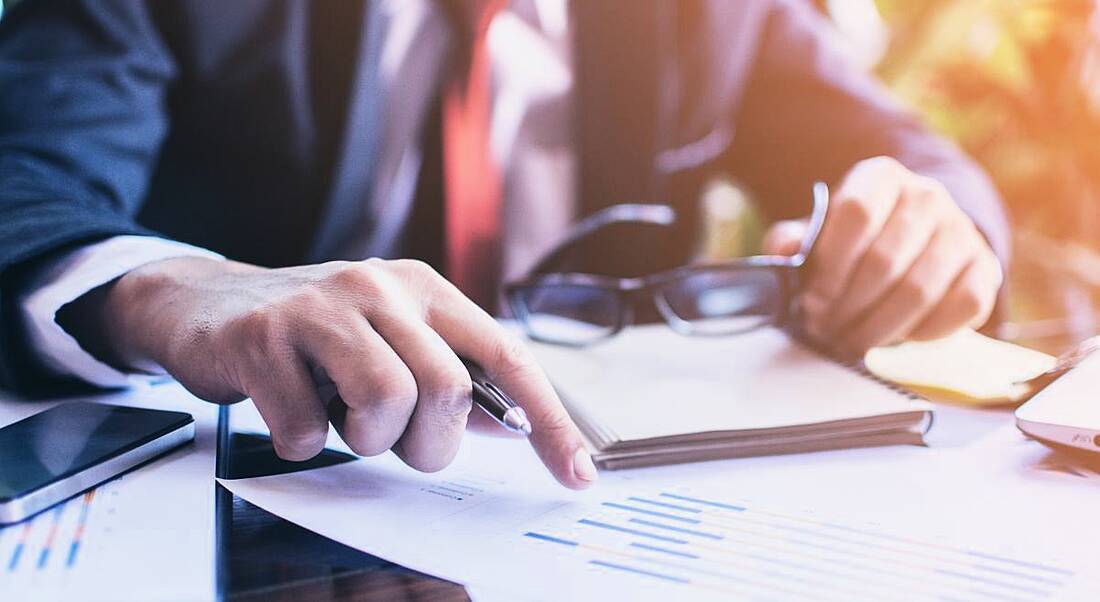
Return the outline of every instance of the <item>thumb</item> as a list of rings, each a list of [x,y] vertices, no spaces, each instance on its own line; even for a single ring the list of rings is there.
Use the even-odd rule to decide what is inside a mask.
[[[804,219],[798,220],[785,220],[774,223],[766,232],[762,244],[764,253],[770,255],[781,255],[788,256],[795,255],[799,250],[808,228],[808,221]]]

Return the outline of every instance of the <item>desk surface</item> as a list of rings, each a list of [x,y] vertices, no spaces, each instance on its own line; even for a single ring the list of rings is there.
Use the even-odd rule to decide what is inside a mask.
[[[277,517],[234,496],[219,486],[210,492],[213,496],[215,543],[207,546],[216,562],[215,581],[222,598],[236,600],[268,599],[351,600],[468,600],[467,592],[460,586],[413,572],[324,538]],[[942,405],[937,410],[936,422],[927,438],[929,447],[944,449],[969,447],[1012,422],[1012,413],[1006,410],[978,410]],[[230,467],[236,477],[276,473],[301,467],[287,465],[274,458],[265,439],[240,433],[228,446]],[[316,462],[339,462],[344,456],[338,452],[328,452]]]

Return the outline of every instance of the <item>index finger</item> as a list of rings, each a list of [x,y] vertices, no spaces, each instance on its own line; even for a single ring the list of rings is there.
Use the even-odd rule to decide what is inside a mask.
[[[524,409],[532,424],[531,442],[541,460],[561,484],[573,489],[582,489],[592,484],[597,478],[596,470],[580,432],[568,414],[546,376],[527,347],[487,313],[448,283],[445,292],[431,301],[425,316],[426,321],[451,347],[456,353],[480,364],[495,383]]]

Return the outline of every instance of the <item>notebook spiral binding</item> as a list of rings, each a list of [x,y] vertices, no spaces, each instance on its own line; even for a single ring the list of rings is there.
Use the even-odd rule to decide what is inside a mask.
[[[813,351],[852,371],[870,380],[875,382],[905,398],[915,401],[928,401],[925,397],[913,391],[881,378],[869,371],[861,360],[850,360],[839,357],[836,353],[813,340],[801,330],[793,328],[787,328],[788,333],[792,338]]]
[[[845,368],[853,371],[865,378],[877,383],[903,397],[912,401],[928,401],[926,398],[910,390],[878,377],[867,369],[861,360],[847,360],[839,357],[833,352],[814,341],[803,332],[795,328],[789,327],[785,329],[794,340]],[[922,430],[922,437],[930,431],[935,421],[935,412],[928,412],[926,421]]]
[[[849,361],[836,360],[834,356],[830,356],[834,361],[870,380],[874,381],[906,398],[916,401],[928,401],[925,397],[913,391],[881,378],[869,371],[865,366],[861,360]]]

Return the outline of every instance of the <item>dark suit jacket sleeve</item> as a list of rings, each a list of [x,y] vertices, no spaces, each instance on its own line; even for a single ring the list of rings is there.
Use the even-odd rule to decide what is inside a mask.
[[[152,26],[144,4],[125,0],[55,0],[23,2],[6,14],[0,24],[0,316],[0,388],[25,388],[44,379],[23,338],[15,302],[22,278],[41,260],[80,244],[115,235],[147,233],[134,220],[146,188],[150,169],[166,131],[165,92],[174,75],[173,63]]]
[[[736,122],[733,164],[739,176],[763,199],[773,201],[775,217],[789,217],[806,213],[811,182],[818,178],[834,184],[856,161],[878,155],[893,156],[914,171],[936,178],[946,186],[960,206],[975,222],[1007,269],[1010,247],[1008,224],[998,195],[987,176],[955,147],[927,131],[917,120],[897,105],[879,83],[850,61],[839,45],[831,25],[802,0],[775,0],[758,43],[758,53]]]

